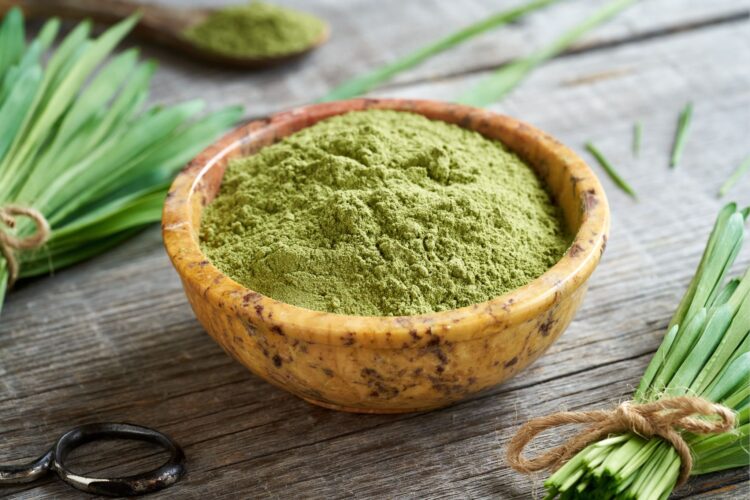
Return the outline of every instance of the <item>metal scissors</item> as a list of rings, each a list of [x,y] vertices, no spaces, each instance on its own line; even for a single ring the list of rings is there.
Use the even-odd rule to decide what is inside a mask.
[[[54,472],[61,480],[78,489],[89,493],[112,496],[132,496],[155,492],[175,484],[187,472],[184,465],[185,455],[179,445],[166,435],[150,428],[124,423],[96,423],[75,427],[61,436],[45,454],[30,463],[18,465],[0,465],[0,485],[20,484],[34,481],[50,472]],[[170,458],[158,468],[144,473],[123,477],[88,477],[74,473],[65,466],[65,461],[70,452],[85,443],[107,439],[122,439],[143,441],[159,445],[170,453]]]

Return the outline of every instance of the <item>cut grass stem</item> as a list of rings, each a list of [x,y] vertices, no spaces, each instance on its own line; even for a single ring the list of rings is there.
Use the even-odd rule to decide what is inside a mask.
[[[677,129],[670,161],[670,167],[675,168],[680,161],[684,150],[687,139],[693,112],[693,105],[689,101],[679,115]]]
[[[633,188],[621,177],[617,171],[596,146],[593,143],[589,142],[585,144],[586,150],[593,156],[608,175],[617,186],[633,198],[637,200],[637,196]]]

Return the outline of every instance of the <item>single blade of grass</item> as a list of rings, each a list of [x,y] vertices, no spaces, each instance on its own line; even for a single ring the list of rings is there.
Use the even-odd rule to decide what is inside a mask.
[[[642,126],[641,122],[635,122],[633,129],[633,142],[632,147],[633,155],[637,158],[640,154],[641,145],[642,139]]]
[[[717,382],[710,387],[710,390],[706,389],[706,398],[713,401],[721,401],[743,382],[750,380],[750,352],[745,352],[732,362],[722,366],[723,370],[720,377],[717,377]],[[722,364],[727,361],[721,360]],[[750,313],[750,308],[747,312]]]
[[[675,325],[670,328],[661,344],[654,355],[645,372],[634,395],[634,400],[639,401],[648,399],[651,395],[648,392],[652,386],[663,385],[663,383],[653,383],[657,373],[664,371],[667,360],[667,355],[672,352],[671,349],[674,344],[674,341],[678,333],[679,325]]]
[[[0,74],[4,73],[6,69],[12,66],[20,58],[24,48],[24,30],[23,17],[19,8],[15,7],[8,12],[0,26]]]
[[[706,322],[707,316],[707,310],[703,308],[680,328],[678,337],[673,344],[674,348],[670,350],[667,357],[650,386],[652,393],[658,394],[662,392],[672,379],[677,371],[683,364],[688,354],[698,340]]]
[[[392,62],[343,83],[332,90],[319,100],[323,102],[350,98],[365,93],[379,84],[389,80],[399,73],[411,68],[431,57],[490,30],[503,26],[518,19],[524,15],[560,0],[535,0],[524,5],[494,14],[487,18],[464,28]]]
[[[616,170],[598,149],[590,142],[585,145],[586,150],[593,156],[615,184],[619,187],[626,193],[637,200],[637,196],[633,188],[620,176]]]
[[[724,183],[721,187],[718,194],[719,197],[723,197],[739,180],[745,174],[750,171],[750,156],[747,156],[737,168]]]
[[[679,163],[685,146],[691,121],[693,110],[693,104],[689,102],[681,112],[678,119],[678,125],[670,161],[670,167],[673,168]]]
[[[563,52],[572,44],[585,34],[618,14],[623,10],[635,3],[638,0],[614,0],[598,10],[580,24],[567,31],[548,46],[539,49],[528,56],[505,65],[482,80],[475,86],[460,97],[457,102],[475,106],[485,106],[498,101],[518,85],[531,71],[544,62]]]

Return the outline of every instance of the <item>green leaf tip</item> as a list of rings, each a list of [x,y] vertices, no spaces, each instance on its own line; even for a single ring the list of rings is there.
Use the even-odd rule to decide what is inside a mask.
[[[680,113],[678,119],[678,123],[670,161],[670,167],[675,168],[681,159],[687,139],[693,112],[693,104],[689,101]]]
[[[750,156],[747,156],[733,172],[727,179],[720,188],[718,193],[718,197],[722,197],[726,195],[729,190],[740,180],[740,178],[746,174],[750,171]]]
[[[615,184],[628,195],[637,200],[637,195],[635,191],[624,178],[622,178],[614,167],[597,147],[591,142],[587,142],[585,145],[585,149],[593,156]]]

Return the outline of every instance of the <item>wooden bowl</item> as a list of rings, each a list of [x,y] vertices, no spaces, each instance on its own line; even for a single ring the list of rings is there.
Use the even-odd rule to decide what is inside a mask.
[[[608,202],[599,181],[580,157],[552,137],[513,118],[466,106],[430,101],[387,99],[377,100],[359,99],[301,107],[241,126],[204,151],[179,174],[168,193],[163,214],[163,235],[167,252],[182,281],[188,299],[199,321],[224,350],[260,377],[312,403],[337,410],[371,413],[389,413],[419,411],[445,406],[510,378],[539,357],[564,331],[582,302],[589,278],[605,248],[609,225]],[[545,273],[527,285],[486,302],[454,310],[415,316],[391,317],[348,316],[310,310],[279,302],[238,284],[211,264],[198,245],[202,210],[218,193],[228,160],[249,155],[282,138],[326,118],[354,110],[389,109],[413,112],[472,130],[501,141],[533,167],[563,211],[564,219],[576,236],[565,256]]]

